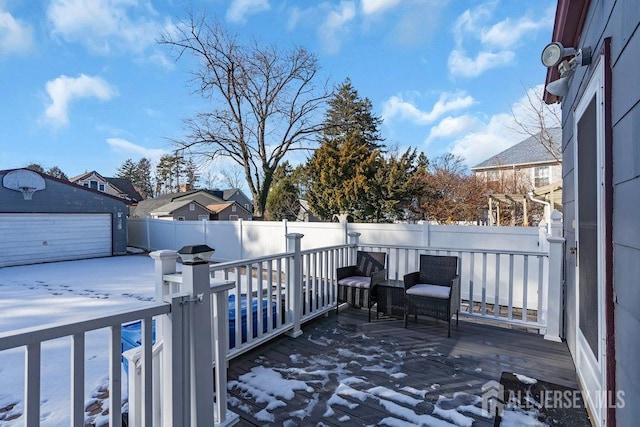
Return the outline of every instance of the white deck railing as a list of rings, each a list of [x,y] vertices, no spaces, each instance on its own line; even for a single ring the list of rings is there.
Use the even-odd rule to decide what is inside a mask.
[[[85,427],[85,383],[84,379],[85,365],[85,334],[90,331],[105,328],[110,329],[109,348],[109,424],[114,426],[122,423],[121,408],[122,404],[121,387],[121,326],[127,322],[142,320],[142,378],[146,390],[151,390],[151,326],[151,320],[154,316],[165,315],[170,312],[171,305],[162,303],[143,308],[138,308],[96,317],[91,319],[74,322],[65,322],[43,326],[27,328],[0,334],[0,351],[21,347],[25,348],[24,426],[29,427],[40,426],[41,347],[44,342],[70,336],[72,344],[70,359],[71,367],[71,378],[70,415],[71,425],[75,427]],[[146,425],[151,425],[152,394],[144,392],[142,396],[144,400]]]
[[[239,417],[227,409],[226,366],[227,361],[283,333],[296,337],[302,334],[301,323],[336,308],[336,268],[354,263],[356,249],[387,252],[388,281],[401,281],[404,274],[417,270],[420,253],[458,255],[462,284],[461,309],[467,315],[538,328],[548,339],[559,340],[562,308],[562,239],[559,235],[561,216],[552,214],[551,236],[547,236],[548,252],[531,252],[362,244],[358,242],[359,233],[349,233],[350,243],[301,251],[302,234],[287,233],[287,252],[267,256],[218,264],[186,263],[177,271],[178,252],[167,250],[150,253],[155,262],[156,304],[77,322],[68,322],[0,334],[0,351],[25,346],[25,427],[38,426],[40,421],[40,350],[43,342],[63,337],[72,337],[71,365],[71,418],[73,426],[84,426],[84,337],[87,331],[110,327],[109,397],[110,401],[110,425],[119,425],[121,421],[121,324],[137,320],[142,320],[142,345],[137,353],[126,354],[133,364],[129,368],[129,425],[162,426],[233,425]],[[156,317],[156,324],[156,346],[152,347],[152,321]],[[234,311],[234,326],[230,328],[230,308]],[[214,377],[201,373],[216,367]],[[153,364],[163,366],[154,375]]]

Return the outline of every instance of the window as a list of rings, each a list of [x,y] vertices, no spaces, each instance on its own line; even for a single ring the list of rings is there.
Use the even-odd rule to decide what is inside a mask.
[[[205,220],[209,220],[209,215],[198,215],[198,220],[201,221]]]
[[[84,182],[83,185],[84,187],[89,188],[89,183],[88,182]]]
[[[195,205],[194,203],[190,203],[189,206],[189,210],[191,211],[195,211]]]
[[[90,188],[96,190],[98,189],[98,182],[94,180],[91,180],[90,183]]]
[[[549,184],[550,171],[548,166],[543,166],[539,167],[534,167],[534,185],[536,188],[539,187],[544,186]]]
[[[183,216],[178,216],[177,219],[179,221],[185,221],[185,217]]]
[[[234,205],[236,204],[232,205],[232,212],[234,212],[235,214],[236,210],[236,205]]]
[[[250,211],[249,204],[246,204],[244,205],[246,210],[249,211]]]
[[[105,187],[104,184],[100,183],[99,186],[99,191],[103,192],[105,191]]]
[[[497,170],[488,170],[486,174],[487,180],[488,181],[499,181],[499,171]]]
[[[238,215],[230,215],[229,218],[230,221],[237,221],[239,219]]]

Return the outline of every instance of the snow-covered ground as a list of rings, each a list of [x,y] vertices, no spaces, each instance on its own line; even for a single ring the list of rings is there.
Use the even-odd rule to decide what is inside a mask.
[[[0,333],[62,321],[88,319],[97,314],[123,310],[129,307],[142,306],[154,300],[154,261],[146,255],[125,256],[23,266],[0,268]],[[65,338],[44,343],[42,348],[41,409],[41,426],[69,426],[70,364],[70,338]],[[24,385],[24,348],[19,348],[0,352],[0,426],[21,426],[25,422],[22,416]],[[100,388],[107,384],[108,360],[108,330],[97,330],[87,334],[85,348],[86,354],[85,375],[86,402],[90,402],[100,395]],[[87,421],[101,423],[105,417],[87,415]]]
[[[328,401],[322,402],[315,397],[303,408],[287,407],[293,424],[299,425],[312,411],[321,409],[326,418],[349,425],[349,416],[334,417],[336,408],[370,399],[381,405],[390,415],[379,423],[387,426],[432,425],[472,425],[472,415],[482,418],[489,416],[480,407],[480,395],[461,394],[451,397],[437,397],[431,415],[420,411],[426,399],[437,393],[437,383],[425,388],[404,387],[396,389],[370,382],[367,373],[384,371],[390,379],[402,377],[402,354],[398,354],[391,348],[383,348],[363,335],[350,340],[348,347],[338,347],[334,341],[338,332],[329,330],[322,336],[310,334],[304,338],[336,350],[322,358],[308,358],[294,354],[290,355],[291,365],[287,367],[261,366],[229,383],[230,390],[239,389],[246,398],[254,400],[257,406],[263,408],[255,417],[265,423],[273,421],[278,407],[291,406],[289,402],[296,390],[313,390],[314,386],[334,381],[335,390]],[[154,262],[147,254],[4,268],[0,268],[0,333],[61,321],[87,319],[99,313],[106,313],[151,303],[154,295]],[[70,338],[44,343],[42,349],[41,426],[69,426],[70,362]],[[23,425],[24,349],[20,348],[0,352],[0,426],[14,427]],[[107,381],[108,363],[108,330],[99,330],[86,334],[85,388],[87,405],[101,401]],[[517,419],[502,420],[505,425],[538,425],[535,414],[516,413]],[[104,426],[108,417],[98,414],[86,416],[86,422]],[[231,397],[230,403],[236,412],[250,411],[238,398]],[[347,366],[339,363],[346,353],[354,361]]]

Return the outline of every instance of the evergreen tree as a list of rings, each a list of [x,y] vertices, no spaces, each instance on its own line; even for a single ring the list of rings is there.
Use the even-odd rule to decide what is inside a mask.
[[[280,221],[284,219],[294,221],[297,219],[300,209],[300,194],[295,182],[294,170],[286,160],[274,173],[274,180],[267,199],[267,206],[266,215],[269,220]]]
[[[188,190],[193,190],[199,178],[196,166],[192,159],[186,159],[181,155],[175,154],[171,155],[163,155],[160,159],[156,167],[156,194],[163,194]]]
[[[117,170],[116,177],[129,179],[140,194],[145,198],[153,197],[153,188],[151,180],[151,163],[149,159],[143,158],[136,163],[131,159],[127,159]]]
[[[335,214],[347,213],[357,220],[366,221],[370,219],[373,209],[368,203],[369,199],[367,195],[374,176],[380,165],[381,157],[382,139],[377,129],[382,120],[371,113],[371,102],[367,99],[361,99],[349,80],[347,80],[338,87],[328,102],[329,107],[325,115],[324,128],[320,146],[309,160],[306,166],[307,178],[307,199],[314,214],[325,220],[331,220]]]

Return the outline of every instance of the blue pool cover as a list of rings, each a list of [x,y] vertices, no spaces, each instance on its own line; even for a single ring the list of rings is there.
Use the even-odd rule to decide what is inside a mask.
[[[121,350],[123,352],[141,345],[141,321],[137,321],[122,326],[122,341]],[[235,304],[235,295],[229,295],[229,348],[234,348],[236,343],[235,330],[236,315]],[[247,342],[247,299],[246,295],[242,295],[240,300],[241,310],[241,332],[242,342]],[[251,310],[253,337],[257,337],[258,325],[257,326],[258,314],[257,316],[258,303],[257,299],[252,299]],[[262,300],[262,317],[263,333],[267,332],[268,320],[268,301]],[[272,301],[272,328],[276,327],[277,310],[276,303]],[[152,340],[155,344],[155,320],[153,320],[152,327]],[[122,360],[125,370],[128,374],[128,362],[123,355]]]

